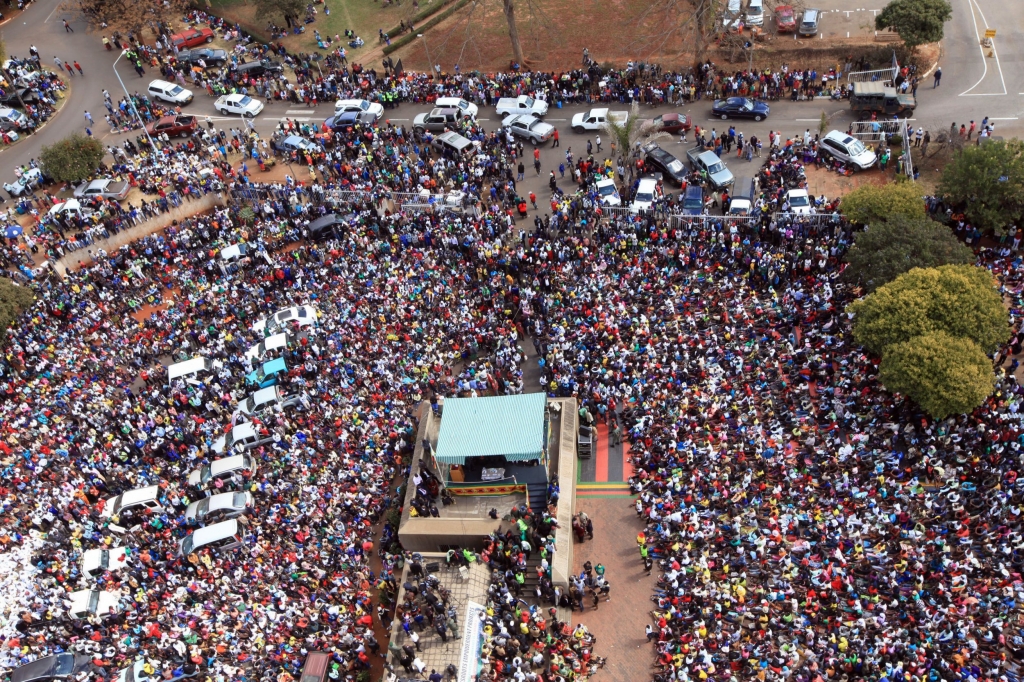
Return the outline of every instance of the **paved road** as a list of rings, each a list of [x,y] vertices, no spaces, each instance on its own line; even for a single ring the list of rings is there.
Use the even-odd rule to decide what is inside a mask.
[[[1009,137],[1020,133],[1024,75],[1019,67],[1024,55],[1024,41],[1020,40],[1024,14],[1000,0],[953,0],[954,18],[947,26],[942,85],[932,90],[930,79],[919,91],[919,105],[916,122],[932,129],[986,116],[996,119],[997,134]],[[84,21],[67,14],[75,33],[64,32],[58,0],[38,0],[24,13],[2,27],[10,55],[25,56],[31,43],[37,46],[45,63],[52,63],[52,56],[80,61],[87,75],[73,79],[71,93],[63,111],[37,134],[3,152],[4,170],[37,156],[39,148],[85,126],[84,111],[88,109],[99,123],[92,129],[106,144],[118,143],[139,133],[114,135],[105,132],[101,92],[105,87],[117,98],[121,89],[112,67],[118,53],[103,50],[99,34],[88,33]],[[823,100],[812,102],[773,102],[770,119],[759,124],[748,121],[735,122],[748,139],[753,134],[765,140],[771,129],[791,136],[808,128],[815,131],[822,110],[831,116],[831,127],[844,130],[851,119],[846,103]],[[573,114],[588,108],[576,106],[552,110],[545,119],[560,129],[562,151],[542,151],[543,176],[526,183],[525,191],[541,188],[548,171],[555,169],[570,145],[577,156],[585,150],[587,136],[571,133],[569,122]],[[328,104],[311,110],[275,101],[254,122],[260,134],[269,134],[283,117],[320,123],[333,112]],[[213,116],[217,126],[233,126],[235,120],[215,114],[212,98],[198,91],[196,100],[185,109],[188,113]],[[702,102],[681,109],[702,126],[721,129],[729,123],[710,119],[710,105]],[[975,33],[975,23],[981,36],[987,26],[998,26],[996,53],[984,58]],[[142,90],[154,73],[140,79],[123,59],[117,67],[129,91]],[[416,113],[428,110],[425,106],[403,105],[385,113],[394,122],[409,125]],[[481,110],[481,120],[489,130],[500,123],[492,109]],[[681,157],[683,146],[672,140],[664,145]],[[7,180],[8,170],[3,171],[0,180]],[[734,166],[744,162],[728,160]],[[534,175],[531,165],[526,176]]]

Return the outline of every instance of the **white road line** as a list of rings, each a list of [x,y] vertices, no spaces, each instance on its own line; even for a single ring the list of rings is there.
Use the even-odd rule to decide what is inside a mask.
[[[300,118],[296,118],[294,117],[289,120],[296,122],[308,122],[312,119],[308,117]],[[284,122],[289,119],[284,118],[280,118],[278,122]]]
[[[288,110],[285,112],[287,115],[296,114],[303,114],[310,113],[310,109],[305,109],[301,110]]]
[[[553,121],[566,121],[569,119],[561,118],[550,118],[546,120]]]
[[[47,23],[56,11],[60,8],[63,3],[58,3],[58,4],[51,12],[48,16],[46,20],[44,20],[44,23]]]
[[[1007,94],[1007,91],[1000,62],[994,40],[992,46],[993,55],[995,59],[1003,88],[1003,95]],[[989,28],[986,18],[977,0],[972,0],[977,8],[987,29]]]
[[[1001,66],[999,64],[998,57],[995,53],[995,49],[993,44],[993,53],[996,57],[997,66],[999,67],[1001,80],[1003,83],[1003,93],[979,93],[969,94],[974,89],[984,80],[987,75],[987,59],[984,52],[984,47],[981,43],[980,33],[978,29],[977,18],[974,11],[974,7],[977,3],[973,0],[968,0],[969,9],[971,13],[979,48],[983,63],[984,68],[982,77],[970,88],[959,94],[959,96],[997,96],[1006,94],[1005,82],[1002,78]],[[984,15],[982,14],[983,21],[985,21]]]
[[[1019,120],[1019,117],[991,117],[989,120],[1003,121],[1004,120]]]
[[[387,120],[394,121],[407,121],[411,119],[406,118],[390,118]]]

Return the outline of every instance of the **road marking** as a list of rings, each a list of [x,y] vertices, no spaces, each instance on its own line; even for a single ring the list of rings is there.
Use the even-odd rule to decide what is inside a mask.
[[[793,119],[797,122],[816,122],[820,121],[820,119]]]
[[[301,110],[286,110],[285,114],[289,115],[294,114],[303,114],[310,113],[310,109],[305,109]]]
[[[546,120],[553,121],[566,121],[569,119],[559,118],[552,118]]]
[[[407,121],[411,119],[406,118],[390,118],[387,120],[394,121]]]
[[[294,118],[294,117],[289,120],[296,122],[308,122],[312,119],[308,117],[300,118]],[[285,118],[281,118],[278,122],[285,122],[290,119]]]
[[[999,71],[1001,80],[1003,84],[1003,93],[983,93],[969,94],[974,89],[984,80],[987,75],[987,59],[985,55],[984,48],[981,44],[981,40],[974,8],[977,4],[975,0],[968,0],[968,3],[972,18],[984,68],[982,77],[970,88],[958,96],[993,96],[1006,95],[1007,93],[1001,69],[996,51],[993,43],[993,51]],[[988,28],[983,12],[982,18]],[[981,13],[980,6],[978,6],[979,13]]]
[[[56,11],[60,8],[63,3],[59,3],[51,12],[48,16],[46,20],[44,20],[44,23],[47,23]]]
[[[1019,117],[991,117],[989,120],[999,121],[1008,120],[1019,120]]]

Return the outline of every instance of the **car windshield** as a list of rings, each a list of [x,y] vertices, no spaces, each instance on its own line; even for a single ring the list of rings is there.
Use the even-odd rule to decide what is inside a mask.
[[[370,104],[369,102],[364,100],[360,103],[359,107],[362,111],[366,111],[370,108]]]
[[[99,591],[92,591],[89,596],[87,608],[87,611],[94,614],[97,613],[100,595]]]
[[[180,86],[175,86],[170,92],[170,94],[175,95],[180,94],[184,89]]]
[[[233,506],[236,508],[243,508],[246,504],[246,493],[242,492],[235,492],[233,495]]]
[[[254,411],[256,406],[255,403],[254,398],[251,396],[245,400],[243,404],[245,411],[250,414]]]
[[[689,209],[698,209],[702,208],[702,201],[699,199],[694,197],[685,199],[683,204],[684,208]]]
[[[796,196],[790,196],[790,202],[791,206],[801,207],[805,207],[809,205],[808,197],[800,195]]]
[[[745,100],[742,104],[742,108],[745,110],[751,110],[755,107],[754,106],[753,102],[749,100]]]
[[[196,514],[197,518],[201,518],[205,516],[209,509],[210,503],[210,498],[208,497],[199,502],[196,508]]]
[[[849,151],[851,155],[858,155],[864,153],[866,149],[861,141],[855,139],[847,145]]]
[[[708,173],[713,175],[720,172],[725,168],[721,162],[716,162],[708,167]]]
[[[194,535],[188,535],[183,541],[181,546],[182,548],[182,553],[185,555],[191,554],[193,550],[194,544]]]
[[[680,161],[676,159],[667,165],[668,170],[673,173],[681,173],[683,170],[683,165]]]
[[[535,100],[532,98],[526,98],[525,102],[526,106],[532,108],[535,104]]]
[[[644,192],[636,194],[636,201],[648,203],[653,202],[653,193],[649,192]]]
[[[467,110],[469,107],[469,103],[464,100],[459,100],[458,105],[459,108],[463,110]]]
[[[656,125],[661,125],[663,119],[664,118],[660,115],[653,119],[652,123]]]
[[[108,550],[101,550],[99,558],[99,567],[104,570],[108,569],[109,563],[109,554],[110,554]]]
[[[242,106],[246,106],[252,102],[253,100],[248,95],[244,96],[239,100],[238,99],[237,105]]]
[[[614,185],[609,183],[609,184],[599,187],[599,192],[601,196],[609,196],[616,193]]]
[[[200,475],[200,479],[203,484],[209,481],[212,475],[211,467],[209,465],[205,465],[201,468]]]

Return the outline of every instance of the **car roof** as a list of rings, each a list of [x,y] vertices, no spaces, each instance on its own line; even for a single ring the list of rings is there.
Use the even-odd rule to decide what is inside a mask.
[[[211,475],[218,475],[218,474],[247,467],[246,459],[248,459],[247,455],[234,455],[211,462],[210,467],[210,471]]]
[[[453,114],[461,114],[461,112],[458,108],[452,107],[436,107],[431,110],[430,115]]]
[[[19,667],[12,672],[10,678],[11,682],[28,682],[51,677],[56,674],[64,674],[65,669],[69,675],[74,672],[75,664],[75,655],[70,653],[62,653],[43,657]]]
[[[200,547],[220,539],[231,536],[238,532],[238,523],[236,519],[232,519],[204,527],[197,530],[192,534],[193,540],[193,547]]]
[[[649,187],[654,188],[657,184],[657,179],[650,177],[641,178],[638,189],[645,187]]]
[[[210,512],[222,509],[231,509],[235,508],[234,497],[237,493],[246,493],[243,491],[229,491],[227,492],[219,493],[210,497],[208,512]]]
[[[157,499],[159,492],[159,484],[145,487],[128,491],[122,494],[121,499],[121,508],[141,503],[151,499]]]
[[[150,87],[156,86],[167,87],[175,85],[165,80],[160,79],[156,79],[150,83]]]
[[[837,130],[832,130],[825,135],[824,139],[836,140],[844,144],[848,144],[856,139],[847,134]]]

